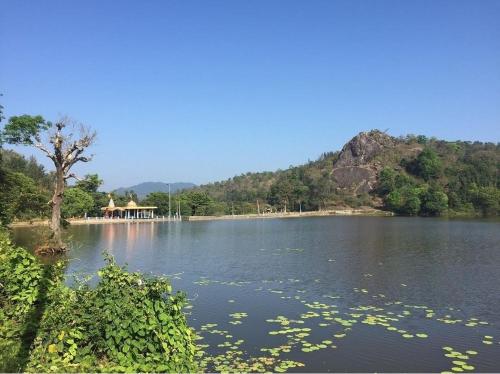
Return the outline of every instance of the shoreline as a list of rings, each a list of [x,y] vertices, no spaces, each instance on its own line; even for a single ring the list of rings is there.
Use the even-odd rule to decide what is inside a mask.
[[[262,219],[285,218],[321,217],[328,216],[391,216],[395,215],[391,212],[374,209],[344,209],[340,210],[330,210],[301,212],[273,213],[254,214],[234,215],[212,216],[190,216],[186,219],[190,221],[227,220],[241,220]]]
[[[298,213],[300,212],[274,213],[253,214],[233,215],[211,216],[189,216],[182,218],[182,221],[187,221],[191,222],[200,221],[229,220],[243,220],[266,219],[289,218],[315,217],[330,216],[393,216],[394,213],[375,209],[343,209],[341,210],[335,210],[313,211]],[[98,217],[99,218],[75,219],[69,219],[68,222],[72,225],[116,224],[133,223],[170,222],[178,222],[180,221],[166,218],[140,219],[106,219]],[[44,220],[22,221],[12,223],[7,226],[11,227],[26,227],[49,226],[49,219]]]

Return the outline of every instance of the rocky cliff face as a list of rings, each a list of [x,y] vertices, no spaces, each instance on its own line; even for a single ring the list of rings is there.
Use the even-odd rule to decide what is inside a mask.
[[[357,194],[372,191],[376,185],[378,172],[383,168],[381,163],[376,160],[378,156],[396,146],[396,139],[378,130],[374,130],[369,132],[362,132],[350,140],[343,148],[339,155],[338,159],[335,163],[332,172],[333,177],[337,183],[338,188]]]

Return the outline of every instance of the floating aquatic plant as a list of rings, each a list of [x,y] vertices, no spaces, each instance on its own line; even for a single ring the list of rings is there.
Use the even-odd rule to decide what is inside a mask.
[[[451,326],[455,325],[476,328],[487,325],[488,321],[482,321],[477,318],[464,318],[458,309],[448,308],[441,314],[442,309],[432,308],[425,305],[411,305],[399,300],[389,300],[385,294],[369,295],[368,288],[354,288],[353,292],[358,293],[357,298],[365,300],[372,300],[373,305],[360,304],[348,307],[329,304],[326,299],[342,299],[346,297],[333,294],[327,294],[316,300],[306,296],[307,290],[287,288],[302,281],[292,278],[282,280],[262,280],[271,287],[253,288],[257,291],[267,291],[272,294],[278,294],[277,298],[303,306],[304,311],[296,317],[279,315],[275,317],[266,319],[266,322],[279,325],[278,329],[271,328],[268,334],[274,336],[271,340],[282,340],[277,346],[259,349],[266,355],[259,357],[251,357],[241,347],[244,343],[242,339],[237,340],[223,330],[215,329],[216,325],[207,324],[200,328],[201,332],[224,336],[226,341],[218,342],[212,346],[226,351],[209,358],[201,353],[204,371],[234,371],[238,372],[253,371],[258,372],[269,371],[284,372],[292,368],[301,367],[305,364],[290,365],[291,361],[283,360],[284,355],[296,352],[309,353],[324,349],[335,349],[333,338],[340,342],[355,325],[360,323],[368,327],[382,326],[385,331],[396,332],[404,339],[418,338],[423,339],[429,338],[428,333],[408,328],[408,321],[419,319],[431,320]],[[477,355],[477,351],[470,349],[464,352],[457,351],[451,347],[443,347],[444,356],[449,359],[451,373],[475,371],[474,367],[469,361],[471,357]],[[248,315],[243,312],[231,313],[229,324],[237,326]],[[202,279],[202,286],[213,283],[229,286],[242,286],[252,282],[221,282]],[[319,331],[318,326],[325,331],[332,329],[331,340],[313,341]],[[493,344],[493,336],[485,335],[481,337],[484,344]],[[285,283],[289,284],[285,287],[275,285]],[[210,348],[200,344],[198,346],[204,349]],[[321,279],[313,279],[317,284]],[[373,275],[369,274],[365,278],[369,278]],[[230,303],[235,301],[230,299]]]

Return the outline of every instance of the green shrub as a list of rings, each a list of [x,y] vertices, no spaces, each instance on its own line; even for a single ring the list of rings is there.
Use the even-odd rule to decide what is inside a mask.
[[[61,285],[42,320],[41,329],[45,333],[36,338],[28,371],[110,371],[173,372],[185,372],[194,370],[194,332],[188,327],[182,308],[185,302],[185,295],[181,293],[174,295],[167,279],[160,277],[148,279],[139,273],[130,273],[115,264],[111,257],[107,257],[108,265],[99,272],[100,280],[96,287],[82,285],[77,289],[70,289]]]
[[[448,207],[448,196],[438,186],[432,186],[421,194],[422,205],[421,209],[421,213],[425,215],[434,216],[441,215],[447,211]]]
[[[47,216],[48,212],[48,207],[47,203],[49,196],[46,192],[36,185],[35,181],[22,173],[0,170],[0,223],[5,225],[11,222],[15,219],[28,220]]]
[[[416,187],[407,186],[395,190],[388,194],[385,200],[386,207],[390,210],[395,212],[399,214],[408,215],[416,215],[420,212],[421,206],[421,202],[420,198],[421,190]]]
[[[395,183],[396,173],[393,169],[386,167],[379,173],[378,180],[378,182],[377,193],[383,196],[387,195],[395,189]]]
[[[433,149],[429,148],[425,148],[417,157],[413,162],[409,164],[407,168],[409,172],[422,178],[426,181],[437,178],[441,175],[442,171],[442,162],[437,153]]]
[[[498,215],[500,212],[500,190],[492,186],[490,187],[477,187],[474,183],[469,192],[472,198],[472,202],[477,209],[481,211],[485,215]]]
[[[24,365],[29,348],[29,340],[33,333],[34,325],[29,321],[36,301],[40,299],[39,291],[41,287],[44,268],[34,257],[23,249],[13,247],[7,233],[1,229],[0,234],[0,372],[7,372],[18,371]]]
[[[196,370],[195,359],[195,333],[187,324],[182,308],[186,299],[184,293],[173,294],[169,281],[162,277],[147,278],[139,273],[131,273],[115,264],[111,257],[106,256],[107,265],[98,272],[99,278],[98,284],[92,287],[85,283],[78,283],[76,287],[70,288],[64,284],[64,262],[59,262],[55,265],[43,265],[32,255],[20,248],[14,248],[4,233],[0,233],[0,371],[57,372],[93,372],[97,371],[114,372],[186,372]]]

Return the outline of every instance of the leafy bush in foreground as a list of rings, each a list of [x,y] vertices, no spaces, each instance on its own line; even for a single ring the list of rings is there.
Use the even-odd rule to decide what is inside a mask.
[[[130,273],[115,264],[111,257],[106,257],[107,265],[99,271],[100,280],[94,288],[83,284],[73,289],[63,284],[63,263],[43,266],[31,255],[21,248],[13,248],[3,234],[0,234],[0,283],[1,322],[0,353],[0,371],[57,372],[87,372],[91,371],[122,372],[129,371],[152,372],[186,372],[195,370],[194,358],[195,354],[194,333],[187,324],[182,308],[186,298],[181,292],[174,295],[167,279],[159,277],[149,279],[138,273]]]
[[[33,337],[33,332],[36,325],[33,317],[36,310],[35,302],[41,299],[39,292],[43,284],[43,266],[31,255],[23,249],[13,247],[6,232],[0,230],[0,372],[9,372],[16,371],[24,366],[29,350],[29,339]]]

